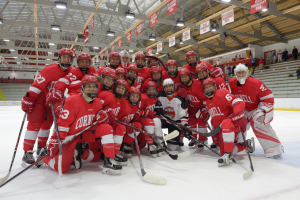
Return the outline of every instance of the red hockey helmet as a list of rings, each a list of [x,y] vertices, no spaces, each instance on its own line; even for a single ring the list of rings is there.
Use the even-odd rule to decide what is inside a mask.
[[[93,99],[98,95],[99,91],[99,83],[95,76],[89,75],[85,75],[82,79],[81,81],[82,83],[81,89],[83,94],[83,96],[88,95],[86,96],[90,98]],[[85,94],[85,84],[90,84],[88,83],[92,83],[96,84],[97,90],[96,92],[90,93]]]
[[[221,68],[217,67],[213,68],[211,71],[210,69],[210,73],[211,77],[221,77],[223,74],[223,70]]]
[[[208,73],[208,69],[206,64],[202,62],[203,63],[198,64],[196,67],[195,73],[196,72],[197,73],[201,71],[207,71]]]
[[[197,56],[197,54],[193,51],[189,51],[187,52],[185,58],[186,56],[186,60],[189,56],[193,55]]]
[[[120,54],[116,52],[111,52],[109,56],[109,58],[114,57],[116,57],[121,58]]]
[[[140,89],[136,87],[132,86],[131,86],[128,91],[128,93],[139,93],[137,94],[141,95]]]
[[[183,76],[184,75],[190,75],[190,71],[186,68],[181,68],[183,69],[179,70],[179,77]]]
[[[141,58],[145,60],[145,56],[143,52],[140,52],[135,55],[135,59],[137,59]]]
[[[87,60],[91,61],[91,58],[89,54],[85,52],[82,52],[78,54],[77,61],[82,60]]]
[[[168,60],[166,66],[166,67],[168,66],[175,65],[173,66],[178,66],[176,61],[174,60]]]
[[[124,74],[122,75],[126,76],[126,70],[124,68],[120,67],[119,67],[115,70],[116,74]]]
[[[120,79],[116,81],[114,85],[115,85],[115,86],[120,84],[121,85],[125,86],[126,90],[130,89],[129,88],[129,85],[127,81]]]
[[[208,78],[204,80],[203,83],[203,89],[206,85],[211,84],[216,85],[216,84],[215,80],[211,78]]]
[[[214,68],[210,63],[206,62],[201,62],[198,64],[202,64],[202,63],[206,65],[208,70],[209,71]]]
[[[139,88],[133,86],[132,85],[128,91],[128,96],[129,96],[128,100],[130,104],[134,106],[138,105],[139,102],[141,97],[141,93]],[[130,95],[135,93],[139,94],[139,99],[135,102],[131,101],[131,99]]]
[[[105,76],[112,77],[114,79],[116,79],[116,74],[115,70],[112,69],[108,67],[105,67],[101,72],[101,76]]]
[[[149,56],[155,57],[158,58],[155,54],[150,54]],[[152,59],[154,58],[147,58],[147,62],[148,62]]]
[[[136,65],[133,63],[129,63],[128,67],[126,68],[128,72],[128,70],[133,70],[137,72],[138,74],[138,69]]]
[[[116,98],[121,98],[125,96],[126,95],[129,88],[129,85],[127,81],[120,79],[115,82],[113,91]],[[116,92],[116,89],[118,85],[123,85],[125,87],[125,91],[124,94],[123,94]]]
[[[70,67],[73,61],[74,56],[73,55],[73,51],[71,49],[67,48],[62,48],[58,53],[58,59],[60,66],[66,69]],[[69,64],[61,63],[60,59],[62,55],[69,55],[71,58],[71,62]]]
[[[147,83],[146,81],[145,88],[154,87],[156,88],[157,86],[155,82],[153,81],[148,81]]]
[[[161,74],[162,70],[161,67],[157,65],[158,66],[152,66],[150,70],[151,75],[152,74],[156,72],[160,72]]]

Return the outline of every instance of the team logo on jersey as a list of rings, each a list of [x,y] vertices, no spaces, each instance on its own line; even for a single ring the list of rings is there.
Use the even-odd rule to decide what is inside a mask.
[[[128,115],[124,117],[123,117],[121,121],[126,122],[130,122],[133,118],[135,114],[130,114]]]
[[[138,76],[136,80],[136,83],[139,85],[141,85],[144,79],[143,77],[139,76]]]
[[[238,97],[244,101],[244,102],[249,103],[255,103],[253,102],[252,102],[251,98],[249,98],[251,97],[243,94],[235,94],[236,97]]]
[[[79,128],[88,126],[92,123],[95,116],[96,115],[92,114],[90,115],[85,115],[80,118],[77,120],[75,129],[78,129]]]
[[[175,112],[173,108],[174,107],[166,107],[164,110],[165,115],[166,115],[173,119],[175,116]]]
[[[213,108],[209,109],[209,113],[212,119],[214,116],[221,116],[225,114],[223,113],[222,113],[219,107],[211,107]]]
[[[200,102],[200,100],[198,100],[198,98],[190,94],[188,94],[186,99],[189,101],[194,102]]]

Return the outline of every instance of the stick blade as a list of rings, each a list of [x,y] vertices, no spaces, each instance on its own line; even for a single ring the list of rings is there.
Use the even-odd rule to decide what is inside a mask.
[[[5,182],[8,178],[10,174],[10,173],[11,172],[7,173],[8,174],[4,177],[0,179],[0,184],[1,186],[4,182],[5,184]]]
[[[253,171],[251,170],[247,171],[249,172],[244,173],[243,178],[244,180],[248,180],[253,174]]]
[[[166,141],[174,138],[178,136],[179,134],[180,133],[176,130],[175,130],[169,134],[165,136],[163,136],[164,141]]]
[[[145,174],[143,177],[143,179],[147,181],[155,184],[164,185],[168,182],[167,181],[166,179],[162,177],[158,177],[153,175]]]
[[[200,109],[199,109],[196,114],[195,117],[198,119],[199,118],[201,113]]]
[[[59,176],[62,177],[62,155],[59,155],[58,164],[58,168]]]
[[[190,151],[185,151],[179,154],[178,155],[178,159],[181,159],[190,155]]]

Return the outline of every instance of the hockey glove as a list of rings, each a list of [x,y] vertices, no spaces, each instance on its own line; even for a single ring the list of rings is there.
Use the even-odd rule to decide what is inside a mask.
[[[61,105],[59,105],[55,110],[55,115],[56,119],[58,119],[60,115],[61,107]]]
[[[116,116],[115,115],[112,111],[113,110],[110,110],[106,112],[108,116],[109,122],[109,123],[112,127],[114,130],[116,128],[118,124],[116,120],[115,121]]]
[[[23,96],[22,101],[22,109],[25,113],[26,110],[28,113],[32,113],[33,108],[35,101],[36,100],[31,99],[27,96],[29,96],[29,93],[27,93],[27,94]]]
[[[154,113],[155,111],[156,115],[163,115],[164,114],[163,107],[160,101],[157,101],[154,108]]]
[[[51,136],[50,140],[49,141],[48,149],[47,151],[51,159],[55,157],[57,155],[59,150],[59,146],[58,141],[56,136]],[[63,143],[63,141],[61,138],[61,143]]]
[[[96,117],[97,123],[98,125],[103,124],[107,124],[109,122],[109,118],[107,113],[102,110],[101,110],[97,113]]]
[[[185,128],[183,128],[184,136],[188,139],[190,140],[192,135],[192,131],[189,130]],[[188,128],[190,128],[190,125],[188,124],[183,125]]]
[[[129,127],[126,126],[126,133],[131,134],[133,133],[133,129]],[[138,127],[133,123],[126,123],[129,125],[136,128]]]
[[[137,111],[134,116],[133,119],[134,122],[139,122],[140,118],[140,117],[144,115],[144,111]]]
[[[233,114],[227,117],[231,118],[236,128],[239,128],[239,126],[244,133],[246,131],[246,127],[248,123],[248,121],[245,117],[244,112],[239,112],[235,114]]]
[[[209,113],[206,107],[202,107],[204,108],[201,108],[201,113],[200,118],[205,122],[207,122],[210,117]]]
[[[64,95],[62,91],[58,90],[56,90],[52,92],[47,94],[46,99],[46,105],[48,105],[52,102],[54,103],[52,104],[62,101]]]
[[[148,110],[146,116],[147,117],[151,119],[155,118],[154,112],[150,110]]]
[[[183,98],[185,99],[187,96],[187,92],[184,88],[180,88],[178,91],[178,95]]]

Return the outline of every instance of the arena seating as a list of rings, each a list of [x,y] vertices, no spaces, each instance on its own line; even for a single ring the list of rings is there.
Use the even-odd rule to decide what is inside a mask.
[[[0,88],[7,100],[8,101],[21,101],[23,96],[24,96],[27,91],[28,91],[31,84],[19,83],[0,83]]]

